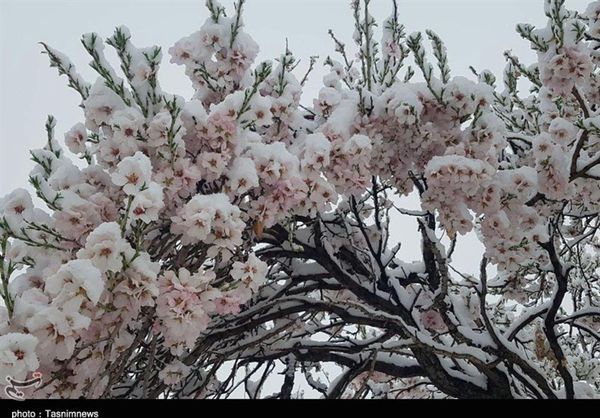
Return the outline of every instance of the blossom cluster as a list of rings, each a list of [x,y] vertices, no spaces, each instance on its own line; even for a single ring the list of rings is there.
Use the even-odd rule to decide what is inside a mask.
[[[31,152],[35,165],[29,177],[32,192],[18,188],[0,199],[0,297],[0,378],[25,379],[37,370],[50,378],[34,397],[105,396],[151,361],[160,370],[152,378],[173,389],[194,375],[192,354],[213,328],[232,322],[252,303],[264,299],[263,286],[299,281],[319,262],[352,285],[350,290],[322,280],[327,304],[360,304],[360,295],[373,289],[374,300],[401,278],[410,283],[393,295],[399,310],[409,297],[416,334],[436,334],[436,344],[457,328],[443,308],[450,302],[465,305],[463,322],[477,329],[485,302],[466,279],[444,298],[436,283],[421,288],[427,268],[449,270],[435,233],[441,231],[451,239],[475,231],[485,248],[485,257],[499,270],[493,288],[522,307],[535,304],[528,296],[548,297],[542,278],[553,261],[544,247],[567,237],[574,243],[600,249],[591,219],[600,208],[600,142],[599,89],[600,1],[593,2],[582,15],[566,11],[559,1],[547,1],[548,28],[517,27],[537,53],[537,63],[527,68],[508,52],[503,92],[489,71],[476,72],[476,80],[450,74],[445,48],[435,33],[428,31],[439,70],[427,61],[421,32],[406,35],[394,16],[385,21],[379,56],[369,16],[355,30],[360,53],[350,60],[342,43],[332,36],[344,61],[324,60],[330,70],[310,108],[300,104],[303,81],[292,74],[298,63],[288,48],[275,62],[255,63],[259,47],[244,30],[241,0],[230,17],[217,1],[207,0],[210,16],[199,31],[178,41],[169,51],[172,63],[183,65],[195,91],[190,100],[163,92],[157,78],[161,48],[136,48],[126,27],[119,27],[106,42],[120,56],[122,76],[106,60],[103,41],[94,32],[81,39],[100,78],[88,85],[64,55],[44,44],[52,63],[80,95],[85,119],[64,133],[64,146],[54,138],[55,119],[47,119],[47,144]],[[388,248],[390,214],[402,196],[419,194],[421,210],[400,210],[400,214],[418,217],[428,266],[400,262],[395,256],[400,247]],[[586,254],[575,255],[587,263],[573,298],[599,303],[588,278],[597,268]],[[401,79],[399,72],[410,53],[424,80],[414,83],[412,66]],[[531,84],[531,96],[521,99],[516,87],[521,76]],[[292,259],[299,247],[315,262],[299,267]],[[357,382],[388,383],[384,373],[357,377]],[[380,275],[382,283],[360,283],[361,278]],[[111,373],[129,367],[129,374],[115,381]],[[585,369],[572,355],[570,368]],[[562,255],[575,256],[567,243]],[[306,233],[308,224],[321,234]],[[264,248],[275,241],[282,248]]]

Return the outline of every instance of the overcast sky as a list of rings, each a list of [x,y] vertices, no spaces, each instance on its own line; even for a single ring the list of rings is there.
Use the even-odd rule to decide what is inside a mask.
[[[40,54],[41,48],[38,42],[43,41],[67,54],[88,81],[95,81],[95,74],[88,66],[89,58],[79,41],[84,32],[97,32],[104,38],[111,35],[114,27],[123,24],[129,27],[137,46],[161,45],[164,52],[163,65],[159,74],[163,90],[190,98],[191,86],[182,67],[169,64],[167,50],[174,42],[198,29],[208,15],[202,0],[0,0],[0,197],[16,187],[27,187],[27,175],[33,165],[29,160],[28,149],[41,147],[45,139],[44,124],[47,114],[52,113],[57,119],[56,137],[62,141],[63,133],[83,118],[78,93],[66,87],[66,79],[48,66],[47,56]],[[528,46],[514,31],[515,24],[523,22],[544,26],[543,0],[398,0],[400,17],[409,32],[431,28],[445,40],[453,74],[469,75],[468,66],[490,69],[500,77],[504,65],[502,52],[510,48],[528,64],[535,59]],[[246,29],[261,47],[259,60],[276,57],[283,52],[286,37],[294,54],[303,61],[299,68],[299,78],[303,74],[311,54],[322,58],[307,85],[303,98],[305,102],[314,97],[319,88],[324,71],[322,60],[334,51],[327,31],[332,28],[340,39],[350,42],[353,29],[349,0],[248,0],[245,15]],[[471,235],[454,257],[459,264],[476,269],[471,250],[481,247]],[[380,21],[391,14],[391,0],[372,0],[372,14]],[[584,10],[588,0],[566,0],[569,8]],[[406,254],[417,256],[418,245],[408,245]],[[230,8],[233,0],[225,0],[224,4]]]

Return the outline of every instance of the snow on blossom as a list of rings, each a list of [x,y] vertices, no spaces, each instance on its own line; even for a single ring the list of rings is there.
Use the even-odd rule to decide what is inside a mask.
[[[356,134],[345,140],[341,137],[331,141],[332,145],[332,156],[329,170],[326,175],[329,180],[335,185],[338,192],[351,194],[358,193],[367,186],[371,178],[369,174],[371,157],[372,143],[371,139],[365,135],[360,134]],[[324,132],[326,136],[328,132]]]
[[[564,46],[556,52],[551,48],[544,54],[540,54],[539,64],[540,68],[540,75],[544,84],[552,93],[562,96],[566,96],[570,94],[574,86],[582,83],[590,74],[592,66],[589,53],[582,44],[568,46]]]
[[[159,216],[159,212],[163,209],[164,205],[162,187],[158,184],[154,182],[150,182],[145,189],[135,195],[131,205],[131,220],[140,220],[145,223],[149,223],[158,220]]]
[[[66,238],[79,241],[83,239],[94,229],[102,223],[101,209],[90,201],[86,201],[78,197],[62,193],[64,197],[61,201],[62,205],[61,210],[54,212],[53,216],[55,220],[54,228]]]
[[[60,309],[52,305],[37,312],[26,322],[26,326],[29,332],[38,339],[39,343],[37,351],[42,361],[51,363],[54,359],[59,360],[66,360],[73,354],[77,340],[78,332],[87,328],[90,324],[89,318],[72,309]]]
[[[34,274],[27,274],[20,276],[13,281],[14,284],[11,292],[15,297],[13,316],[12,321],[20,326],[24,326],[27,320],[39,311],[49,305],[50,299],[48,295],[43,292],[43,278]],[[34,282],[29,288],[25,288],[26,284],[22,282]],[[24,288],[20,290],[16,288],[19,281]]]
[[[273,121],[271,111],[272,103],[270,98],[257,95],[256,94],[250,103],[250,110],[245,114],[241,116],[243,120],[247,119],[253,123],[257,126],[262,127],[270,125]]]
[[[246,34],[240,26],[235,34],[231,32],[235,26],[234,21],[235,17],[230,18],[219,14],[216,20],[208,20],[199,31],[178,41],[169,51],[171,55],[171,62],[185,66],[186,72],[192,80],[196,89],[196,96],[201,100],[212,104],[219,98],[211,87],[207,86],[208,82],[197,69],[203,68],[213,74],[219,74],[225,95],[231,92],[239,85],[248,69],[258,54],[258,46],[251,37]]]
[[[228,188],[233,195],[241,195],[254,188],[259,186],[259,180],[254,162],[250,158],[240,157],[235,159],[228,173]]]
[[[137,109],[133,109],[128,107],[128,108],[114,112],[110,120],[110,124],[113,128],[114,132],[118,133],[118,139],[122,141],[132,141],[136,140],[138,134],[141,129],[144,122],[142,114]]]
[[[81,154],[85,152],[86,148],[87,132],[85,126],[81,123],[76,123],[65,135],[65,143],[67,147],[72,153],[77,154]]]
[[[318,98],[314,100],[314,106],[317,111],[324,116],[328,116],[336,106],[340,103],[342,98],[340,93],[336,89],[329,87],[325,87],[320,90]]]
[[[321,171],[322,170],[329,165],[330,161],[331,145],[328,139],[321,133],[314,133],[307,136],[304,141],[304,146],[303,157],[301,161],[302,168],[308,172],[311,177],[318,177]]]
[[[126,105],[121,97],[108,87],[107,87],[102,79],[99,79],[91,88],[89,96],[83,102],[84,113],[86,118],[86,127],[94,131],[104,124],[107,124],[117,111],[125,109]]]
[[[374,105],[374,111],[378,114],[386,113],[396,117],[399,124],[404,125],[410,125],[415,123],[418,117],[423,110],[423,106],[412,86],[408,84],[400,83],[396,83],[380,95]]]
[[[165,341],[174,355],[181,355],[186,348],[191,348],[202,331],[206,329],[210,322],[210,313],[214,311],[215,307],[213,300],[220,296],[220,292],[210,287],[210,282],[214,277],[214,273],[209,271],[202,271],[192,274],[186,269],[182,268],[176,273],[172,271],[165,272],[159,279],[160,292],[157,299],[157,313],[162,325],[161,329],[165,336]]]
[[[227,248],[231,250],[236,246],[241,244],[241,234],[245,226],[239,208],[231,204],[228,196],[222,193],[218,193],[210,195],[196,195],[182,208],[180,212],[174,219],[170,230],[174,233],[183,235],[182,241],[186,244],[202,241],[218,247]]]
[[[0,336],[0,378],[4,381],[7,376],[17,380],[24,380],[28,373],[37,370],[39,363],[35,350],[38,342],[37,338],[30,334],[16,333],[7,333]]]
[[[476,88],[476,84],[472,81],[464,77],[458,76],[451,79],[444,91],[444,99],[449,102],[449,106],[456,110],[459,115],[467,115],[473,113],[478,103],[474,101],[470,97],[474,95]]]
[[[600,86],[600,2],[593,2],[583,14],[565,10],[561,1],[546,1],[547,27],[518,26],[538,56],[529,67],[508,53],[502,82],[491,71],[473,69],[475,78],[449,73],[446,48],[431,31],[433,57],[418,44],[426,38],[417,32],[407,37],[394,12],[383,24],[381,43],[371,38],[373,20],[368,14],[354,36],[360,54],[352,56],[334,36],[335,49],[345,56],[325,59],[328,71],[316,96],[305,98],[296,59],[288,48],[272,63],[254,65],[259,47],[245,31],[239,1],[231,15],[215,0],[210,0],[207,23],[169,49],[172,63],[182,65],[194,88],[189,101],[161,90],[156,77],[161,59],[160,47],[135,48],[128,28],[118,27],[107,43],[117,49],[123,80],[104,56],[102,40],[94,33],[82,38],[100,78],[92,85],[85,83],[65,56],[46,46],[51,62],[82,97],[84,120],[65,132],[63,145],[54,138],[55,120],[48,118],[48,143],[31,152],[35,165],[29,180],[37,198],[20,188],[0,199],[1,241],[0,376],[24,377],[38,369],[57,377],[35,395],[58,397],[138,396],[140,362],[152,358],[155,370],[143,389],[160,396],[223,396],[221,382],[203,384],[203,392],[177,392],[192,374],[203,379],[206,364],[221,373],[220,358],[229,368],[251,360],[255,349],[268,354],[298,349],[301,356],[281,356],[290,373],[301,368],[312,387],[328,389],[318,377],[321,362],[307,363],[303,344],[320,342],[299,340],[319,329],[334,331],[331,347],[355,342],[374,352],[373,364],[390,372],[363,373],[351,382],[345,394],[370,389],[370,396],[463,396],[442,379],[432,383],[421,377],[396,379],[395,371],[415,367],[431,356],[455,381],[466,380],[469,395],[531,396],[528,369],[550,382],[551,390],[533,391],[540,395],[564,396],[569,389],[538,319],[523,324],[522,318],[542,316],[556,294],[558,270],[547,245],[553,245],[567,275],[565,301],[553,319],[575,396],[592,397],[600,381],[600,363],[594,359],[589,329],[598,331],[595,252],[600,248],[594,219],[600,208],[598,171]],[[503,359],[481,320],[483,301],[498,337],[518,342],[528,367],[504,389],[502,379],[486,386],[486,373],[472,359],[492,368],[489,358]],[[479,270],[459,272],[457,262],[466,240],[453,238],[468,233],[479,240],[488,265],[488,299],[482,301]],[[400,254],[411,238],[396,232],[392,222],[405,215],[420,220],[418,259],[407,263]],[[408,311],[392,328],[387,320],[358,330],[338,312],[359,307],[355,315],[385,317],[393,304]],[[415,329],[428,330],[435,339],[418,338],[419,357],[395,345],[401,327],[409,337]],[[359,366],[360,356],[346,356],[344,366]],[[362,292],[350,291],[345,275],[350,275]],[[523,79],[532,87],[525,95],[519,88]],[[497,370],[511,377],[515,370],[506,367]],[[311,311],[310,322],[295,311]],[[470,355],[451,362],[452,353]],[[449,333],[444,318],[456,324]],[[533,332],[534,341],[519,338]],[[436,276],[445,274],[443,287]]]
[[[122,269],[123,262],[122,257],[129,257],[133,254],[133,249],[121,236],[121,231],[119,225],[114,222],[100,224],[94,231],[88,235],[84,249],[78,250],[77,257],[80,259],[88,259],[98,269],[102,272],[110,271],[117,272]]]
[[[85,197],[87,194],[87,190],[92,191],[95,189],[85,183],[85,177],[81,170],[73,164],[65,163],[58,167],[47,180],[49,186],[54,190],[58,192],[68,190],[75,192],[81,197]]]
[[[280,143],[266,144],[260,144],[250,144],[249,150],[247,154],[253,160],[256,165],[258,174],[261,181],[270,185],[276,184],[279,180],[288,176],[298,174],[299,162],[297,157],[288,151],[284,144]]]
[[[136,143],[132,141],[124,141],[111,135],[98,145],[98,153],[96,154],[101,165],[107,167],[113,167],[127,157],[131,157],[138,151],[138,147]]]
[[[536,167],[538,174],[538,187],[540,191],[550,198],[558,200],[566,197],[569,192],[570,168],[570,158],[565,154],[560,145],[554,142],[549,134],[542,134],[537,137],[533,146],[534,154],[536,161]]]
[[[91,260],[72,260],[62,266],[57,272],[46,279],[44,290],[52,297],[63,301],[83,296],[94,304],[96,304],[100,298],[101,294],[104,289],[104,282],[100,270],[93,265]],[[106,268],[114,267],[114,263],[106,262]],[[102,253],[97,255],[102,257]]]
[[[440,331],[444,329],[445,325],[441,316],[440,313],[433,309],[429,309],[421,313],[421,320],[423,327],[431,331]]]
[[[571,122],[563,118],[554,118],[550,124],[548,131],[552,137],[553,141],[561,146],[565,146],[569,144],[573,140],[574,140],[578,132],[577,127]]]
[[[133,156],[124,158],[117,166],[117,170],[113,172],[111,177],[114,184],[123,188],[124,192],[129,195],[134,195],[147,186],[151,178],[152,166],[148,157],[141,152],[137,151]]]
[[[30,219],[33,213],[33,203],[29,192],[24,189],[19,188],[0,199],[0,213],[10,228],[17,231],[21,228],[26,220]]]
[[[422,206],[429,210],[438,210],[440,217],[440,221],[451,234],[458,232],[464,234],[472,230],[472,217],[464,201],[475,198],[481,187],[489,182],[494,171],[493,167],[481,160],[476,160],[456,155],[447,155],[432,158],[426,167],[425,174],[429,187],[423,195]]]
[[[163,145],[167,143],[168,130],[172,122],[172,117],[167,111],[163,111],[156,114],[147,126],[146,133],[149,139],[147,143],[151,146],[156,147]]]
[[[152,261],[150,255],[146,252],[140,252],[130,263],[128,268],[125,272],[124,278],[118,284],[113,291],[115,295],[113,302],[116,307],[121,308],[129,315],[134,318],[142,307],[147,306],[154,306],[156,297],[159,295],[158,280],[158,275],[160,271],[160,264]]]
[[[224,157],[221,153],[213,152],[205,152],[201,154],[199,163],[201,168],[202,168],[203,178],[207,179],[207,181],[213,181],[217,179],[222,175],[226,168],[227,162]]]

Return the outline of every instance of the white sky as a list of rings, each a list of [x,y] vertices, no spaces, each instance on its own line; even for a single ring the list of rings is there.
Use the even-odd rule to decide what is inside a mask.
[[[134,43],[139,46],[159,45],[163,47],[163,64],[159,75],[163,90],[189,98],[192,94],[191,87],[182,67],[169,64],[167,50],[174,42],[198,29],[208,15],[202,0],[0,0],[0,197],[17,187],[27,187],[27,176],[32,166],[27,149],[41,147],[45,140],[44,123],[48,112],[57,118],[56,137],[62,141],[63,133],[83,117],[77,92],[67,88],[65,77],[58,77],[56,70],[49,68],[47,56],[40,54],[42,41],[67,54],[88,81],[95,81],[95,73],[87,66],[89,59],[80,42],[81,34],[96,31],[104,38],[110,36],[115,26],[124,24],[130,28]],[[400,19],[406,25],[408,33],[429,28],[437,32],[446,44],[453,74],[469,76],[468,66],[491,69],[500,80],[504,63],[503,50],[511,49],[528,64],[536,58],[513,29],[521,21],[544,26],[543,0],[398,0]],[[350,44],[353,27],[349,0],[247,0],[245,18],[247,30],[261,47],[259,60],[277,57],[283,52],[286,37],[295,56],[303,61],[299,67],[298,78],[303,75],[310,55],[319,55],[321,59],[307,85],[303,98],[305,102],[317,94],[324,71],[322,60],[334,50],[326,30],[332,28],[340,40]],[[478,267],[473,251],[482,247],[471,235],[454,257],[456,264],[474,273]],[[372,0],[372,14],[380,21],[391,13],[391,0]],[[583,11],[589,0],[567,0],[567,7]],[[417,255],[419,245],[415,242],[404,250],[406,255]],[[231,10],[232,0],[223,0],[224,4]],[[398,239],[404,239],[402,226],[398,231]],[[112,56],[112,48],[107,47],[107,53]],[[413,228],[407,234],[416,236]]]

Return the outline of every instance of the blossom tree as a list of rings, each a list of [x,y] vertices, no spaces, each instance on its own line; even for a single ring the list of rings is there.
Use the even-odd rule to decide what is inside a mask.
[[[275,62],[254,63],[259,47],[244,30],[241,0],[229,12],[214,0],[206,0],[209,17],[200,30],[180,40],[168,51],[174,64],[182,65],[195,88],[191,100],[163,92],[158,81],[161,47],[137,48],[127,28],[119,26],[106,41],[93,32],[81,38],[99,78],[93,85],[82,79],[66,55],[42,43],[51,63],[81,97],[84,120],[65,133],[63,144],[54,137],[55,118],[48,117],[46,145],[30,152],[35,166],[29,178],[30,190],[18,189],[0,199],[1,288],[0,327],[0,378],[25,379],[40,371],[45,381],[27,397],[198,398],[257,397],[496,398],[584,398],[600,396],[600,237],[600,0],[579,12],[565,10],[564,0],[545,1],[546,28],[520,24],[516,29],[537,54],[537,62],[527,66],[507,51],[502,83],[489,71],[474,70],[470,78],[452,75],[443,41],[433,32],[406,34],[394,3],[392,15],[379,25],[369,13],[369,0],[352,0],[355,29],[352,47],[330,33],[336,54],[323,62],[330,70],[311,106],[300,104],[302,88],[317,59],[311,59],[308,73],[297,75],[298,62],[287,48]],[[465,234],[476,235],[485,248],[476,276],[460,272],[451,259]],[[419,260],[402,260],[398,255],[402,243],[410,239],[421,241]],[[103,45],[113,47],[120,60],[119,72],[109,65]],[[393,226],[404,218],[415,219],[414,236]],[[418,197],[418,210],[403,207],[407,195]]]

